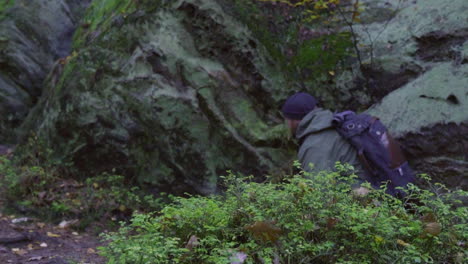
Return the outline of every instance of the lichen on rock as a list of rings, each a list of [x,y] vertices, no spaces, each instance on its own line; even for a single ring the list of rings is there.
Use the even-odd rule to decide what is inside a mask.
[[[20,125],[30,109],[37,101],[42,92],[43,82],[56,61],[60,58],[68,56],[71,45],[71,37],[80,17],[80,13],[89,1],[65,0],[41,1],[19,1],[7,0],[0,3],[0,117],[0,141],[13,141],[14,134],[12,130]]]
[[[282,98],[281,75],[269,61],[267,55],[246,27],[225,13],[215,1],[211,0],[159,1],[157,8],[151,5],[131,6],[132,12],[125,14],[112,13],[105,21],[116,21],[109,24],[97,24],[95,30],[99,31],[103,25],[104,30],[76,46],[75,54],[67,63],[59,80],[49,82],[43,99],[22,127],[23,132],[37,127],[37,132],[59,156],[72,162],[82,172],[95,173],[115,169],[121,173],[135,176],[139,181],[154,184],[174,192],[185,192],[211,193],[215,191],[218,177],[229,169],[239,170],[247,174],[267,171],[279,163],[285,152],[274,145],[281,139],[284,127],[278,119],[278,98]],[[87,15],[96,13],[93,9],[99,6],[92,5]],[[83,41],[82,36],[76,35],[74,41]],[[79,34],[89,35],[86,31],[80,30]]]

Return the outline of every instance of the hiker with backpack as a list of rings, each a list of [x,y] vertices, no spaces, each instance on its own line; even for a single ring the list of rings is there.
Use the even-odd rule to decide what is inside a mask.
[[[405,192],[395,188],[416,181],[397,143],[389,135],[385,126],[376,118],[366,114],[356,114],[350,111],[335,114],[330,111],[317,106],[317,100],[309,94],[300,92],[295,94],[288,98],[281,109],[288,127],[299,143],[298,159],[305,171],[314,172],[325,170],[333,170],[336,162],[346,163],[353,166],[360,182],[368,181],[374,188],[378,188],[382,183],[387,183],[387,193],[392,195],[403,196]]]

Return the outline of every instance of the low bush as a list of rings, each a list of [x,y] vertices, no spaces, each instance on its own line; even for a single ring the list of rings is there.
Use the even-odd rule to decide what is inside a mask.
[[[361,188],[357,191],[351,191],[352,177],[342,177],[345,167],[338,165],[338,172],[323,172],[316,174],[300,173],[289,178],[282,183],[251,183],[248,178],[239,178],[231,174],[225,178],[227,189],[224,195],[205,197],[174,198],[173,202],[160,211],[152,214],[136,214],[129,225],[125,225],[117,232],[103,235],[110,243],[101,250],[101,254],[107,257],[111,263],[313,263],[466,263],[467,257],[466,242],[468,234],[467,218],[468,211],[457,198],[467,196],[465,191],[450,191],[440,184],[431,185],[434,190],[423,190],[413,185],[409,186],[408,195],[403,201],[386,194],[384,190],[369,190]]]
[[[42,218],[49,221],[57,221],[66,218],[80,218],[79,228],[83,228],[97,220],[104,224],[110,224],[112,219],[128,220],[134,211],[148,212],[162,207],[162,198],[157,198],[136,186],[129,185],[124,176],[106,173],[80,180],[75,180],[60,174],[59,167],[40,165],[22,164],[4,157],[0,157],[0,198],[11,211]]]

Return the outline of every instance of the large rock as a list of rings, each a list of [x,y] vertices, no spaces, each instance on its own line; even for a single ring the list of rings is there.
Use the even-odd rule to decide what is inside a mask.
[[[215,192],[218,176],[226,173],[227,169],[239,170],[247,174],[264,172],[281,164],[285,153],[281,143],[286,134],[278,116],[278,100],[285,98],[282,75],[246,27],[225,13],[214,0],[147,1],[109,1],[94,2],[83,20],[88,24],[86,29],[81,29],[76,38],[74,55],[69,58],[60,78],[51,78],[42,100],[31,114],[23,127],[23,131],[35,129],[39,137],[55,150],[57,156],[73,162],[75,168],[88,175],[114,169],[119,173],[135,176],[140,182],[148,182],[176,192],[186,191],[204,193]]]
[[[215,0],[138,0],[96,0],[88,11],[74,41],[75,51],[49,74],[46,89],[38,105],[29,115],[21,130],[24,134],[34,130],[59,159],[73,162],[73,167],[88,176],[103,171],[116,171],[174,191],[212,192],[216,189],[217,177],[228,169],[237,169],[247,173],[260,173],[279,166],[285,159],[285,134],[277,109],[289,92],[285,78],[257,40],[241,23],[224,12]],[[417,171],[430,173],[452,186],[466,187],[467,157],[467,96],[466,92],[467,74],[467,22],[465,12],[467,3],[463,0],[392,1],[363,0],[365,10],[361,16],[362,23],[356,23],[352,28],[357,35],[361,64],[337,77],[337,88],[322,90],[327,105],[336,108],[364,109],[373,104],[369,112],[379,116],[399,138]]]
[[[391,131],[400,139],[408,153],[414,167],[421,173],[427,173],[450,186],[468,188],[468,94],[467,90],[468,76],[468,65],[455,66],[451,63],[439,63],[415,80],[385,97],[380,104],[373,106],[368,112],[380,117],[383,122],[388,125]]]
[[[12,128],[17,127],[25,117],[29,110],[37,101],[42,91],[43,81],[57,59],[68,56],[71,46],[71,38],[83,11],[89,0],[61,0],[39,1],[8,0],[0,2],[0,141],[11,140]]]
[[[430,174],[451,187],[468,188],[468,85],[467,49],[468,23],[466,16],[468,2],[461,0],[449,1],[429,0],[427,1],[404,1],[397,7],[397,2],[375,1],[365,1],[376,10],[382,10],[378,14],[382,14],[383,10],[397,10],[392,16],[390,11],[386,18],[368,16],[364,24],[355,27],[363,46],[362,55],[364,62],[367,66],[363,68],[363,74],[373,86],[368,86],[368,94],[377,93],[382,100],[369,109],[370,113],[379,116],[400,139],[413,165],[418,172]]]
[[[458,65],[467,62],[463,54],[463,47],[468,34],[468,22],[466,18],[467,2],[463,0],[394,1],[376,0],[364,0],[359,2],[362,6],[361,22],[354,22],[352,27],[357,37],[360,63],[356,63],[352,71],[346,72],[337,78],[338,87],[342,96],[335,99],[339,102],[345,102],[345,107],[360,108],[373,104],[379,101],[389,93],[400,88],[420,76],[432,67],[432,63],[450,61]],[[349,31],[349,26],[344,29]],[[357,101],[361,106],[357,105]]]

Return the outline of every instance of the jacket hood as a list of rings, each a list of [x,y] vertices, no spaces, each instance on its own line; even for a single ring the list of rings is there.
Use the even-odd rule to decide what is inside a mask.
[[[333,114],[330,110],[326,110],[322,108],[317,107],[306,115],[300,122],[296,131],[296,138],[301,141],[310,134],[319,132],[326,129],[333,128],[332,122],[333,118]]]

